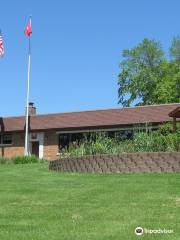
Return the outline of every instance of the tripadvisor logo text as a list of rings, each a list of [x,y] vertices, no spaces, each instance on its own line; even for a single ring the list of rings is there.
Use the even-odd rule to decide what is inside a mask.
[[[136,227],[135,230],[135,234],[138,236],[140,236],[144,234],[170,234],[174,233],[174,230],[172,229],[164,229],[166,228],[160,229],[161,228],[155,229],[149,229],[140,227]]]

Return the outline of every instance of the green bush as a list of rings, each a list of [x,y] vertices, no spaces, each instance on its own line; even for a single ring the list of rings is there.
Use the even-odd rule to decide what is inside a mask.
[[[24,164],[31,163],[35,163],[39,162],[39,160],[36,156],[32,155],[33,156],[20,156],[14,157],[12,158],[12,162],[15,164]]]
[[[106,134],[101,133],[97,133],[92,135],[89,139],[81,142],[79,144],[75,143],[70,144],[69,148],[60,154],[61,159],[62,158],[67,157],[80,156],[87,155],[106,154],[117,154],[123,152],[133,152],[134,150],[134,146],[132,140],[129,140],[119,141],[116,139],[110,138],[105,135]]]
[[[148,134],[149,133],[144,133],[142,132],[135,135],[134,139],[135,151],[140,152],[153,152],[164,151],[162,152],[169,151],[179,151],[180,149],[180,134],[179,132],[175,133],[166,133],[168,132],[163,130],[163,135],[159,130]]]
[[[70,144],[69,148],[64,151],[60,156],[61,158],[68,157],[88,155],[105,154],[118,154],[128,152],[161,152],[170,151],[168,152],[176,151],[180,151],[180,132],[179,130],[175,133],[172,132],[172,126],[167,124],[161,126],[157,131],[149,132],[151,133],[141,131],[135,132],[133,140],[119,140],[107,137],[104,133],[98,133],[94,134],[87,140],[83,141],[79,143],[73,142],[75,143]]]
[[[158,133],[166,136],[169,134],[173,133],[173,130],[172,123],[167,123],[160,125],[159,129],[157,131]],[[176,123],[177,131],[176,130],[177,133],[180,132],[180,123],[178,122]]]
[[[126,140],[120,141],[116,140],[111,152],[107,152],[110,154],[110,153],[114,154],[125,153],[129,152],[133,152],[135,151],[134,146],[134,144],[132,140]]]
[[[40,159],[33,155],[31,156],[17,156],[9,159],[1,157],[0,160],[0,164],[21,164],[36,163],[44,163],[45,161],[44,159]]]
[[[151,134],[141,132],[141,133],[136,134],[134,138],[135,151],[140,152],[153,152],[162,151],[166,151],[167,146],[166,143],[166,137],[162,135],[161,134],[160,136],[158,132],[149,133]]]
[[[175,151],[180,151],[180,131],[175,134],[171,134],[167,135],[166,139],[167,143],[167,151],[172,151],[170,150]]]

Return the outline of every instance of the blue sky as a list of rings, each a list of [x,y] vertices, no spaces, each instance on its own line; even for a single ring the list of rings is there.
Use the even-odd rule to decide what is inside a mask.
[[[29,15],[32,14],[33,35],[32,36],[32,61],[30,91],[30,100],[34,101],[39,113],[63,112],[96,109],[113,108],[118,107],[118,95],[117,76],[120,70],[119,65],[123,49],[133,47],[146,37],[161,41],[167,51],[173,36],[180,34],[180,0],[174,0],[66,0],[26,1],[19,0],[13,1],[7,0],[1,2],[0,27],[2,29],[5,49],[5,56],[0,61],[0,85],[1,91],[0,116],[24,115],[26,96],[27,66],[27,58],[28,42],[23,32]]]

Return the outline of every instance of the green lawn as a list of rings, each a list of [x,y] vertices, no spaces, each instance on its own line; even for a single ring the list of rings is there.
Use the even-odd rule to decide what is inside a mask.
[[[80,240],[110,240],[115,239],[119,240],[148,239],[167,239],[171,240],[180,239],[180,174],[77,174],[49,172],[47,164],[34,164],[16,165],[10,164],[8,165],[0,165],[0,239],[5,240],[47,240]],[[153,229],[163,228],[175,230],[173,234],[150,235],[136,236],[133,229],[138,226]]]

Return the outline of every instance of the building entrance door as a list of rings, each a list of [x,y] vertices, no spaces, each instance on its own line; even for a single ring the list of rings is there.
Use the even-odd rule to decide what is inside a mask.
[[[32,144],[32,155],[34,155],[38,157],[39,157],[39,141],[33,141],[31,142]]]

